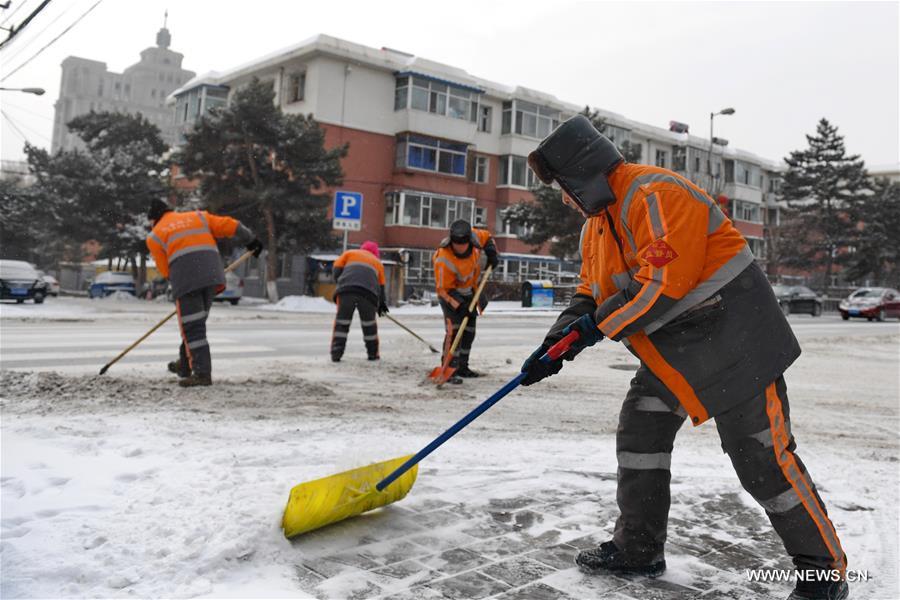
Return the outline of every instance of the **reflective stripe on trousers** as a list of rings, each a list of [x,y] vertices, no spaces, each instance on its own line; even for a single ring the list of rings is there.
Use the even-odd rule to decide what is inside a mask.
[[[182,341],[179,351],[179,359],[184,372],[189,370],[196,374],[211,375],[211,358],[209,345],[207,339],[206,322],[216,291],[216,286],[209,286],[183,295],[176,300],[176,308]]]
[[[331,357],[341,357],[344,353],[354,312],[359,311],[364,343],[369,357],[379,357],[379,342],[376,315],[377,309],[375,304],[366,295],[350,292],[342,292],[336,296],[337,312],[334,322],[331,346]]]

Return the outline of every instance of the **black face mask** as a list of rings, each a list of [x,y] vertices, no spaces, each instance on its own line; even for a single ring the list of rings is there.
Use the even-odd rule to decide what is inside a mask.
[[[597,215],[616,200],[606,177],[620,164],[624,162],[624,158],[612,142],[596,130],[588,119],[582,115],[576,115],[565,122],[541,142],[537,149],[530,153],[528,159],[529,165],[541,181],[548,185],[555,181],[589,217]]]

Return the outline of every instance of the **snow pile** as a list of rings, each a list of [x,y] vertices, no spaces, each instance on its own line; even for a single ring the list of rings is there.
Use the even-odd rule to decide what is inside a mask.
[[[128,292],[120,290],[117,290],[103,297],[97,299],[107,302],[134,302],[138,300],[136,296]]]
[[[324,298],[320,297],[302,296],[286,296],[276,303],[269,305],[254,307],[260,310],[287,312],[321,313],[325,312],[330,313],[335,311],[335,305]]]

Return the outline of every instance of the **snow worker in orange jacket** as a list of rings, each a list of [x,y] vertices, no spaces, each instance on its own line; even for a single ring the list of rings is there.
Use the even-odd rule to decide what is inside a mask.
[[[179,385],[186,387],[211,385],[211,356],[206,334],[206,322],[214,296],[225,288],[225,275],[216,239],[231,238],[259,257],[263,245],[248,228],[235,219],[202,211],[174,212],[166,202],[154,199],[148,211],[148,218],[152,225],[152,230],[146,241],[160,274],[168,279],[174,296],[182,341],[179,351],[179,360],[168,363],[168,369],[179,376]]]
[[[574,327],[583,333],[580,342],[563,358],[571,361],[580,350],[604,338],[622,342],[641,362],[620,411],[616,441],[619,515],[612,540],[578,554],[576,561],[584,571],[660,575],[665,570],[664,549],[670,500],[670,464],[675,436],[687,417],[696,426],[714,417],[721,441],[743,486],[763,508],[800,574],[789,600],[812,599],[833,600],[847,597],[846,556],[811,477],[795,452],[784,373],[800,354],[800,347],[746,241],[710,197],[691,182],[667,169],[626,163],[615,146],[580,115],[567,120],[529,155],[529,166],[544,183],[561,187],[564,202],[585,215],[581,244],[581,282],[576,295],[522,369],[526,386],[559,372],[563,359],[544,364],[536,359]]]
[[[469,306],[480,279],[482,271],[482,262],[495,269],[499,262],[496,246],[488,231],[480,229],[473,229],[468,221],[460,219],[451,224],[448,238],[443,239],[433,258],[436,290],[445,320],[446,330],[443,348],[442,362],[450,349],[464,318],[468,313],[469,319],[454,356],[450,364],[457,369],[448,382],[456,384],[462,383],[462,378],[477,378],[481,374],[469,368],[469,354],[475,337],[477,316],[487,304],[486,296],[482,293],[477,307],[469,314]]]
[[[386,300],[385,287],[386,282],[384,267],[380,259],[380,251],[377,243],[373,241],[365,241],[360,248],[345,251],[333,264],[333,276],[337,284],[334,299],[337,305],[330,352],[332,361],[339,362],[344,354],[347,339],[354,312],[359,312],[364,341],[369,361],[379,360],[379,342],[376,315],[383,316],[389,312]]]

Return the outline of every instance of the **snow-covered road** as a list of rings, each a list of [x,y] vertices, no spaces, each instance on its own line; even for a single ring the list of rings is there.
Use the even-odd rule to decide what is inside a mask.
[[[293,484],[417,450],[510,378],[552,320],[552,315],[509,310],[487,315],[479,324],[472,365],[488,372],[488,377],[436,391],[423,376],[437,361],[422,345],[391,324],[382,325],[382,362],[366,362],[357,325],[352,330],[347,358],[338,365],[326,360],[331,315],[216,306],[210,324],[216,387],[182,391],[162,369],[178,344],[174,327],[163,329],[103,377],[96,370],[165,314],[168,304],[102,303],[64,299],[42,306],[0,306],[2,425],[2,517],[0,528],[3,598],[23,597],[616,598],[763,598],[787,596],[788,585],[749,583],[744,569],[789,565],[761,510],[740,487],[711,424],[681,430],[673,459],[673,501],[667,575],[656,581],[585,577],[570,562],[577,549],[607,539],[615,514],[615,430],[617,412],[636,362],[621,346],[603,341],[546,383],[514,393],[426,460],[410,495],[396,505],[287,542],[279,531],[281,512]],[[818,485],[854,569],[867,570],[871,580],[851,586],[855,598],[897,599],[900,474],[899,324],[791,317],[805,353],[786,374],[798,451]],[[441,337],[441,321],[427,309],[394,313],[437,346]]]

